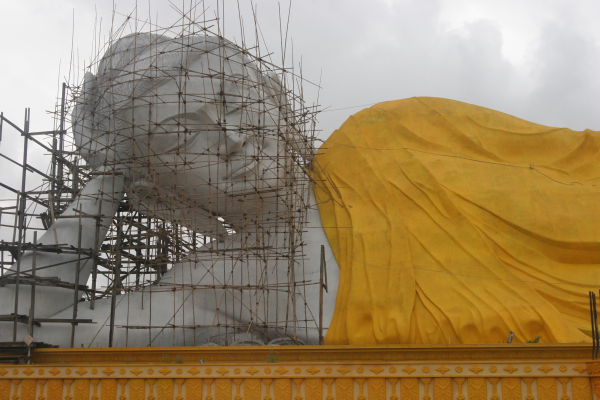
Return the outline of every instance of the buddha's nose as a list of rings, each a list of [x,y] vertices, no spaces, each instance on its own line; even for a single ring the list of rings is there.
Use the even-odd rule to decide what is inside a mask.
[[[247,143],[247,135],[241,132],[235,131],[225,131],[225,140],[223,152],[226,159],[227,159],[231,156],[242,153]]]

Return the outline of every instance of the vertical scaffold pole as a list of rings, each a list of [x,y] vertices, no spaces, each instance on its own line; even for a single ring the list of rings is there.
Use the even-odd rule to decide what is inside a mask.
[[[326,275],[325,269],[326,269],[325,253],[325,249],[324,245],[321,245],[320,260],[320,271],[319,294],[319,344],[323,344],[323,310],[324,288],[326,291],[326,283],[325,279]]]
[[[101,245],[100,240],[100,232],[101,220],[102,216],[100,215],[96,217],[96,223],[94,241],[94,248],[92,270],[92,283],[90,305],[90,309],[95,309],[95,302],[97,283],[97,277],[99,258],[99,253]]]
[[[600,334],[598,324],[598,316],[597,307],[596,294],[594,292],[593,300],[594,316],[594,323],[595,341],[596,345],[595,348],[594,359],[598,359],[600,350]]]
[[[113,283],[111,299],[110,325],[109,330],[109,347],[113,347],[114,326],[115,320],[116,302],[117,288],[120,284],[121,253],[122,243],[122,219],[120,215],[118,215],[116,223],[117,235],[117,239],[115,255],[115,262],[113,266]]]
[[[37,238],[37,231],[34,231],[33,242],[32,265],[31,275],[30,304],[28,319],[28,337],[25,341],[27,346],[27,363],[30,364],[31,362],[31,352],[33,341],[34,341],[33,336],[34,332],[33,332],[35,313],[35,301],[36,279]]]
[[[32,283],[31,281],[30,300],[30,305],[28,321],[28,335],[33,339],[34,329],[35,307],[36,276],[37,248],[37,231],[34,231],[33,236],[33,249],[32,258],[31,275]]]
[[[77,255],[77,259],[74,282],[73,309],[71,325],[71,331],[70,346],[74,348],[75,331],[77,324],[76,318],[77,319],[79,296],[79,282],[81,266],[81,252],[82,230],[82,210],[80,205],[78,212],[79,219],[78,230]]]
[[[0,276],[3,276],[5,267],[4,268],[5,263],[4,258],[4,251],[0,251]],[[2,140],[3,123],[4,119],[3,112],[0,112],[0,144]],[[3,210],[4,209],[0,208],[0,227],[1,225]]]
[[[591,328],[593,344],[592,351],[592,359],[596,360],[598,357],[599,340],[598,327],[598,319],[596,299],[596,295],[594,291],[589,291],[590,314]]]
[[[67,87],[66,83],[63,82],[62,87],[60,113],[59,135],[58,144],[58,155],[59,153],[58,162],[58,177],[59,201],[60,199],[60,194],[63,189],[64,163],[63,161],[64,149],[65,118],[66,89]],[[73,193],[73,197],[77,194]],[[60,201],[58,202],[59,206],[60,206]]]
[[[16,342],[17,336],[18,312],[18,308],[20,281],[21,255],[25,238],[26,220],[25,216],[26,204],[26,188],[27,166],[28,143],[29,135],[29,127],[30,109],[26,107],[25,112],[23,135],[23,153],[22,166],[21,189],[19,196],[18,221],[19,219],[18,228],[17,259],[16,264],[15,289],[13,324],[13,342]]]

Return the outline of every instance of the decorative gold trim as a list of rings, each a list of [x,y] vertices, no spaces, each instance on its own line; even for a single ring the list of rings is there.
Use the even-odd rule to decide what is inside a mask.
[[[83,363],[106,363],[157,362],[195,364],[203,362],[308,362],[335,361],[339,362],[384,361],[440,361],[444,360],[461,361],[478,361],[541,360],[588,360],[593,352],[590,344],[557,345],[527,344],[499,344],[497,345],[475,345],[431,346],[410,345],[362,346],[281,346],[199,347],[137,348],[100,348],[38,349],[33,354],[33,362],[37,364],[66,363],[73,365]]]
[[[393,400],[497,399],[548,398],[580,400],[592,400],[592,390],[600,396],[600,362],[585,361],[585,357],[578,358],[590,347],[575,347],[571,353],[566,353],[567,346],[545,346],[535,347],[495,346],[489,359],[481,359],[481,353],[464,347],[452,348],[421,348],[422,354],[411,350],[410,357],[400,351],[403,347],[384,347],[378,348],[322,346],[320,359],[314,359],[313,346],[276,348],[199,348],[161,349],[55,349],[36,352],[34,360],[46,362],[29,365],[0,365],[0,399],[39,399],[150,400],[166,399],[229,400],[322,400],[346,399]],[[400,356],[396,359],[379,356],[387,351]],[[123,353],[130,356],[127,362],[120,360]],[[534,353],[540,358],[525,358]],[[76,356],[77,362],[70,361]]]
[[[530,378],[546,377],[559,378],[569,378],[587,376],[600,377],[597,363],[584,364],[578,363],[551,363],[529,362],[495,364],[479,362],[477,363],[455,363],[433,364],[411,363],[349,364],[326,363],[321,365],[283,364],[270,365],[242,364],[214,364],[193,366],[177,364],[163,364],[157,365],[129,364],[113,365],[102,368],[79,366],[75,369],[66,366],[44,365],[37,365],[35,369],[27,365],[14,365],[9,368],[0,368],[0,380],[17,378],[22,380],[37,379],[106,379],[110,378],[127,379],[159,379],[163,378],[176,379],[208,378],[213,379],[233,378],[246,379],[268,379],[291,378],[298,379],[321,378],[343,378],[358,379],[381,378],[393,379],[404,378],[507,378],[511,377]]]

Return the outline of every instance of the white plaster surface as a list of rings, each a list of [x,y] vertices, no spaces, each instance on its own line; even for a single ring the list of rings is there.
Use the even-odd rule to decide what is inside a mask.
[[[117,294],[116,298],[113,346],[179,346],[183,345],[261,343],[292,337],[306,344],[318,344],[320,252],[323,244],[326,256],[328,289],[323,300],[323,325],[325,334],[334,313],[339,271],[320,221],[318,208],[312,193],[305,193],[304,231],[298,253],[303,253],[291,269],[287,258],[258,260],[244,255],[248,248],[280,247],[287,240],[282,232],[269,231],[268,225],[277,220],[283,196],[266,196],[262,193],[280,193],[279,180],[284,172],[280,166],[289,156],[289,137],[294,137],[293,127],[288,126],[287,101],[276,78],[261,74],[234,45],[215,38],[191,38],[200,54],[152,59],[150,55],[173,50],[182,44],[174,40],[143,35],[121,39],[109,50],[100,64],[97,75],[87,74],[82,97],[73,114],[75,139],[81,153],[98,175],[91,179],[64,215],[85,215],[81,218],[59,218],[39,240],[45,244],[58,244],[91,249],[105,237],[108,225],[124,192],[137,210],[183,224],[217,238],[176,264],[156,283],[141,290]],[[74,347],[104,347],[108,345],[111,302],[109,298],[96,301],[94,310],[88,302],[78,302],[77,318],[94,320],[91,324],[80,324],[74,327]],[[75,254],[37,253],[36,276],[57,277],[64,282],[74,282],[79,265],[79,284],[87,284],[90,274],[91,260],[78,260]],[[37,286],[34,312],[37,318],[73,318],[73,289]],[[71,345],[72,326],[64,323],[44,323],[34,329],[34,340],[64,346]],[[205,71],[223,62],[222,71],[237,80],[224,79],[216,83],[202,74],[183,77],[170,75],[148,77],[153,65],[160,64],[162,72],[184,65],[190,71]],[[283,290],[250,290],[230,288],[241,282],[261,282],[260,272],[264,282],[298,281],[303,279],[312,283]],[[0,287],[0,305],[5,315],[14,312],[15,286]],[[29,315],[30,286],[20,285],[18,314]],[[13,322],[0,322],[0,341],[12,341]],[[22,257],[20,271],[31,270],[32,255],[28,253]],[[239,77],[254,80],[255,84],[250,92],[239,86]],[[22,340],[27,333],[27,325],[19,323],[16,340]],[[229,234],[216,215],[235,228],[236,234]],[[266,329],[260,325],[264,321],[278,323],[279,329]],[[247,95],[247,106],[235,106],[235,99]],[[139,85],[131,85],[131,73],[143,77]],[[138,86],[153,95],[137,97]],[[224,92],[231,106],[221,106]],[[103,229],[96,231],[97,218],[102,220]],[[212,253],[227,254],[219,257],[208,257]],[[125,71],[124,76],[116,76],[114,71]],[[306,183],[302,191],[311,192]],[[181,126],[188,128],[182,135]]]

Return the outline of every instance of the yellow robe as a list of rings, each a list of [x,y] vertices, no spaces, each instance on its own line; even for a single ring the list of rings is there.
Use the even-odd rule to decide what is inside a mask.
[[[334,318],[326,339],[328,344],[374,344],[387,343],[464,344],[506,342],[510,332],[515,332],[515,342],[524,342],[540,336],[544,343],[569,343],[589,341],[588,290],[600,288],[600,133],[542,126],[503,113],[456,101],[437,98],[413,98],[379,104],[353,115],[322,145],[313,163],[313,178],[322,221],[340,267],[340,282]]]

